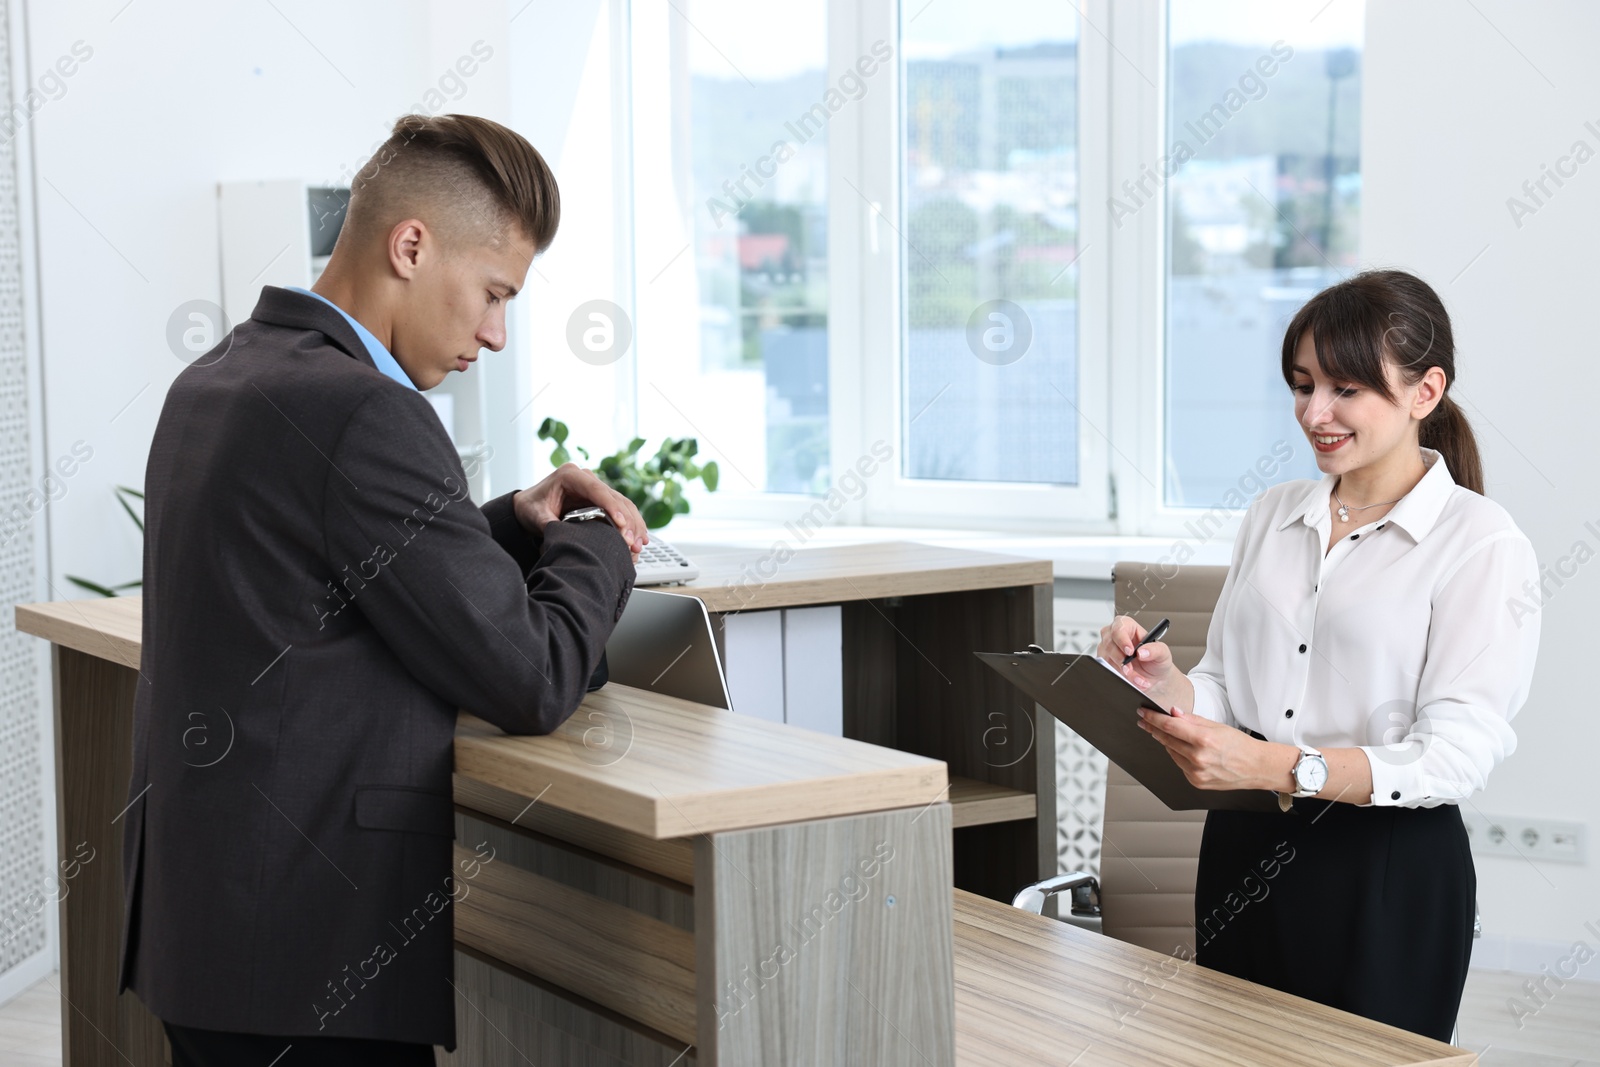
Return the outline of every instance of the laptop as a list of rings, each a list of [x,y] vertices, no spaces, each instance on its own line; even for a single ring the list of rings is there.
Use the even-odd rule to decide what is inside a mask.
[[[703,602],[695,596],[635,587],[607,645],[605,657],[609,681],[720,708],[732,709],[709,615]]]

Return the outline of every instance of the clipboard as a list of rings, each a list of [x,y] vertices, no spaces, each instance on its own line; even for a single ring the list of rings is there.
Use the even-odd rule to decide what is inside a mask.
[[[1140,728],[1136,711],[1140,706],[1168,713],[1099,656],[1027,650],[1015,653],[974,653],[977,657],[1140,782],[1171,810],[1240,810],[1282,813],[1275,794],[1269,790],[1202,790],[1191,785],[1164,746]]]

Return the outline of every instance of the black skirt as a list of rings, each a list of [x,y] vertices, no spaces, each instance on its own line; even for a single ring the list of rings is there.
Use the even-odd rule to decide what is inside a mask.
[[[1459,1008],[1471,953],[1476,877],[1466,832],[1457,807],[1451,803],[1429,808],[1368,807],[1304,797],[1287,813],[1211,811],[1204,825],[1195,896],[1196,963],[1439,1040],[1449,1041]]]

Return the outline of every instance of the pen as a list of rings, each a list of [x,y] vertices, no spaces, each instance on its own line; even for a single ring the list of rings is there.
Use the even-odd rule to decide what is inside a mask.
[[[1149,642],[1158,640],[1166,633],[1171,619],[1163,618],[1134,648],[1133,652],[1127,655],[1122,662],[1124,666],[1131,662],[1140,647]]]

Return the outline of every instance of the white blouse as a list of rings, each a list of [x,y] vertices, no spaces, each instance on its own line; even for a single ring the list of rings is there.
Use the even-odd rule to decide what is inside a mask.
[[[1439,451],[1422,448],[1427,474],[1383,518],[1348,529],[1325,557],[1332,519],[1328,505],[1335,474],[1270,487],[1249,508],[1235,543],[1231,566],[1210,623],[1205,654],[1188,676],[1195,686],[1195,714],[1260,733],[1270,741],[1324,748],[1359,747],[1368,755],[1374,787],[1370,798],[1344,798],[1362,805],[1429,807],[1466,798],[1483,787],[1492,768],[1516,749],[1510,721],[1527,700],[1540,633],[1538,565],[1532,544],[1500,505],[1455,483]]]

